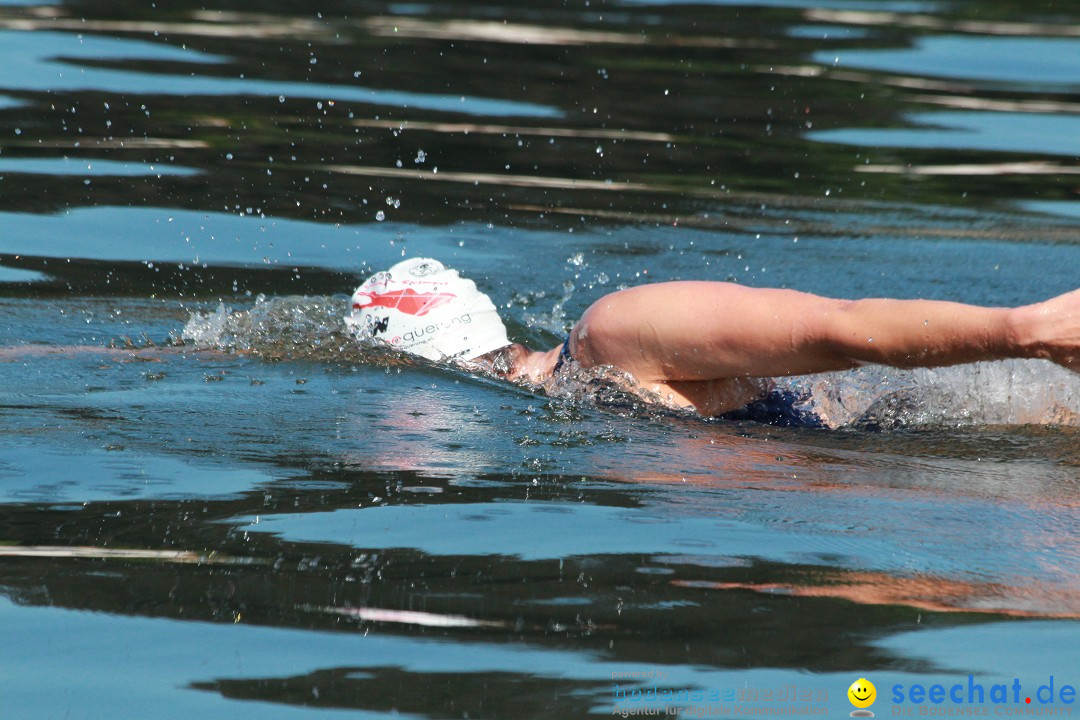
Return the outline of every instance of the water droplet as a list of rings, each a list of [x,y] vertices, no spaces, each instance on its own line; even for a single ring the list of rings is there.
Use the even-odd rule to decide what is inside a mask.
[[[385,220],[385,213],[381,210],[377,211],[377,212],[375,216],[376,220],[381,222]]]

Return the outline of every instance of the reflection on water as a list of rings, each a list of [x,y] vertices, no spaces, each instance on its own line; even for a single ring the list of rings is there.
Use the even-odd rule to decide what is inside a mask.
[[[831,54],[824,51],[815,52],[812,57],[817,62],[844,67],[981,82],[987,85],[1015,84],[1014,91],[1031,94],[1052,90],[1075,91],[1080,83],[1080,38],[980,37],[974,36],[942,35],[918,38],[911,48],[899,50],[847,50]],[[1027,35],[1026,28],[1021,26],[1013,28],[1017,35]]]
[[[188,51],[179,51],[160,44],[112,40],[104,42],[58,33],[0,31],[0,42],[17,62],[8,65],[0,78],[0,86],[10,90],[33,90],[46,87],[56,91],[103,91],[122,95],[137,93],[152,96],[166,93],[170,95],[256,95],[275,98],[282,103],[299,98],[310,98],[329,101],[349,101],[489,116],[511,115],[544,117],[554,115],[556,111],[539,105],[461,96],[457,97],[304,82],[291,82],[175,73],[164,77],[157,73],[144,73],[138,65],[119,71],[93,67],[128,60],[147,62],[220,63],[222,58]],[[72,69],[66,68],[79,58],[93,59],[94,66]],[[147,25],[140,30],[149,31],[155,26]],[[79,29],[76,22],[71,29]]]
[[[755,1],[574,3],[282,3],[266,6],[62,2],[30,5],[0,1],[0,606],[8,652],[5,710],[14,716],[318,717],[576,717],[613,711],[615,674],[655,670],[668,688],[809,688],[827,691],[826,711],[849,713],[843,691],[860,675],[879,685],[948,682],[951,675],[1066,682],[1080,613],[1078,377],[1042,363],[1000,363],[912,373],[878,369],[790,380],[840,431],[793,430],[657,415],[624,398],[519,387],[354,346],[339,319],[358,279],[409,255],[437,256],[476,280],[503,312],[514,340],[554,348],[590,302],[619,286],[678,278],[726,279],[841,296],[919,296],[999,305],[1031,302],[1080,285],[1076,124],[1079,17],[1072,7],[993,2]]]
[[[197,170],[173,166],[158,167],[152,164],[130,163],[103,160],[78,162],[65,157],[58,159],[16,159],[0,160],[0,172],[87,176],[110,175],[130,176],[137,175],[184,175],[195,174]]]
[[[1050,155],[1061,155],[1073,158],[1080,154],[1080,116],[1053,115],[1028,113],[1019,124],[1015,114],[991,112],[936,112],[907,115],[905,120],[915,126],[921,126],[927,129],[875,129],[822,131],[810,134],[814,139],[867,146],[892,147],[969,149],[989,151],[1003,150]]]
[[[1020,203],[1020,207],[1030,211],[1063,216],[1073,218],[1080,217],[1080,202],[1074,201],[1028,201]]]

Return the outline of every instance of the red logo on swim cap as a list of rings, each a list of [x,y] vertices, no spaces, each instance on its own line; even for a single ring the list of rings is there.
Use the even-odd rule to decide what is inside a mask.
[[[403,290],[398,290],[381,293],[366,293],[358,296],[352,307],[356,310],[371,306],[376,306],[396,309],[409,315],[423,316],[433,309],[438,307],[456,298],[453,293],[435,293],[431,292],[419,293],[409,287]]]

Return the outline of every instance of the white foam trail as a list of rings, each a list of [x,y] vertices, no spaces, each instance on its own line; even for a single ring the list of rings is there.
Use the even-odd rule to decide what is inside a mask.
[[[181,340],[198,348],[228,351],[242,350],[268,355],[288,355],[294,357],[316,357],[329,352],[345,350],[356,346],[344,323],[346,301],[340,298],[295,296],[268,298],[259,295],[251,309],[234,311],[221,303],[213,313],[192,313],[181,333]]]
[[[778,382],[798,393],[810,391],[803,407],[815,412],[831,427],[906,427],[917,426],[1014,425],[1028,424],[1080,426],[1080,376],[1045,360],[1007,360],[943,368],[909,370],[872,366],[853,371],[784,379]]]

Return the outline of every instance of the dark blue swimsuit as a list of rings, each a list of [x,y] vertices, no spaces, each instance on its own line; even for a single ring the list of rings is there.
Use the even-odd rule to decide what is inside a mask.
[[[732,421],[749,421],[762,423],[778,427],[794,427],[821,428],[826,426],[815,413],[801,410],[796,405],[801,398],[793,392],[774,388],[762,397],[749,403],[745,407],[716,416],[720,419]],[[573,359],[569,347],[569,336],[563,343],[553,371],[558,372]]]
[[[554,367],[554,372],[559,372],[564,365],[572,361],[572,356],[569,349],[569,337],[567,337],[562,346]]]
[[[753,421],[779,427],[823,428],[825,426],[818,414],[798,409],[797,404],[802,398],[788,390],[782,390],[774,388],[762,397],[749,403],[743,408],[716,416],[721,419],[735,421]]]

